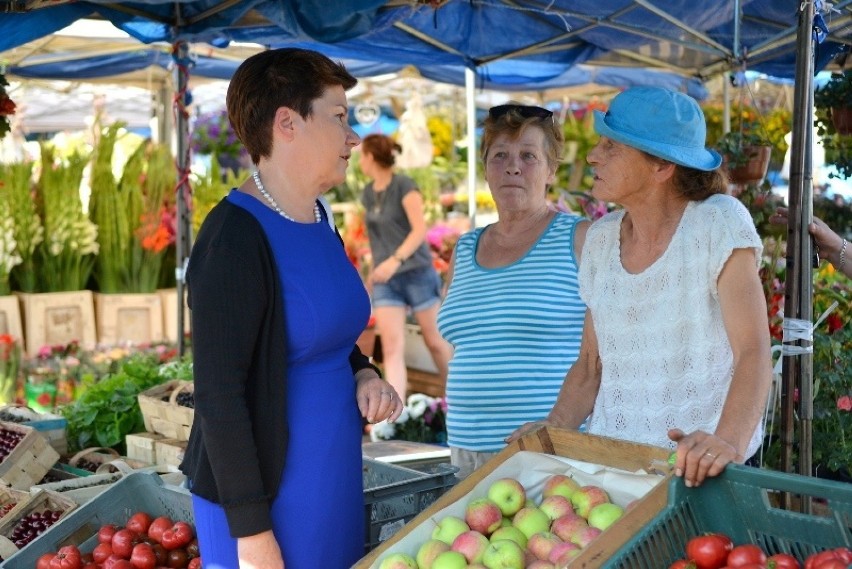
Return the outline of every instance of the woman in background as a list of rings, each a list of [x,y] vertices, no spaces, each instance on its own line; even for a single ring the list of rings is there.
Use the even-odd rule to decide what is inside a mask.
[[[388,136],[373,134],[363,139],[360,165],[362,170],[371,180],[364,189],[362,200],[366,213],[366,225],[372,256],[373,268],[369,278],[372,289],[372,302],[378,332],[380,336],[385,377],[403,400],[407,392],[407,372],[404,354],[407,311],[412,310],[442,381],[446,379],[450,348],[437,331],[436,318],[441,299],[441,280],[432,263],[432,256],[425,239],[427,229],[423,208],[423,197],[412,179],[394,172],[395,155],[402,149]]]

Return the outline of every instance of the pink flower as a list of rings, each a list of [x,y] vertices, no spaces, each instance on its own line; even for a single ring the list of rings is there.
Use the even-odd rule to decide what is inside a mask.
[[[837,409],[845,411],[852,411],[852,397],[846,395],[838,398],[837,403]]]

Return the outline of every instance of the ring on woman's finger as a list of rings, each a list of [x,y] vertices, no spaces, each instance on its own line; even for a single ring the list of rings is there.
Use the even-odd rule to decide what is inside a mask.
[[[718,456],[712,453],[709,450],[704,453],[704,454],[708,456],[709,456],[714,459]]]
[[[392,396],[390,391],[381,391],[381,395],[383,396],[385,395]]]

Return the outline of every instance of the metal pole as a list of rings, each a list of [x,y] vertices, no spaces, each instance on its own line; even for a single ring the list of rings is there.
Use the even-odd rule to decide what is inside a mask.
[[[475,131],[476,125],[475,86],[475,74],[473,70],[469,68],[465,68],[465,81],[467,120],[468,174],[468,207],[471,229],[476,227],[476,170],[477,162],[476,135]]]
[[[785,305],[784,310],[785,323],[790,319],[812,322],[812,242],[806,228],[812,218],[812,171],[811,156],[813,109],[813,46],[814,2],[800,2],[799,7],[796,71],[795,76],[788,210]],[[796,430],[795,413],[798,407],[798,473],[811,476],[812,385],[813,381],[812,353],[803,349],[804,353],[786,354],[783,359],[782,376],[781,421],[782,463],[784,471],[793,472],[793,454]],[[785,348],[792,346],[808,349],[812,347],[811,339],[789,338],[785,325],[784,340]],[[804,499],[801,505],[802,511],[810,511],[810,500]],[[785,507],[791,507],[791,496],[784,496]],[[794,399],[798,389],[798,405]]]
[[[183,356],[186,350],[184,334],[185,322],[184,302],[185,294],[185,272],[188,261],[192,238],[191,234],[192,194],[189,182],[190,156],[188,111],[186,107],[186,95],[188,87],[189,69],[189,47],[187,42],[178,40],[174,45],[173,49],[178,63],[175,70],[177,90],[174,100],[175,122],[177,134],[177,176],[176,197],[177,217],[176,240],[176,282],[178,298],[177,331],[177,347],[179,356]]]

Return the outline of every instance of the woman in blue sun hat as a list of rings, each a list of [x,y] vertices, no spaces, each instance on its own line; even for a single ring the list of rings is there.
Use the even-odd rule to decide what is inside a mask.
[[[588,306],[579,358],[568,373],[558,399],[544,424],[577,429],[590,413],[589,433],[676,449],[675,473],[689,486],[699,486],[706,477],[719,475],[730,462],[742,463],[755,453],[763,438],[761,423],[771,381],[770,344],[766,305],[758,272],[763,247],[748,210],[736,199],[726,194],[727,182],[718,152],[705,148],[706,127],[703,113],[695,100],[683,94],[652,86],[628,89],[614,98],[607,113],[595,112],[595,127],[601,139],[587,157],[595,172],[592,192],[597,199],[623,206],[592,224],[586,237],[580,269],[580,294]],[[511,440],[542,424],[529,423],[514,433]]]

